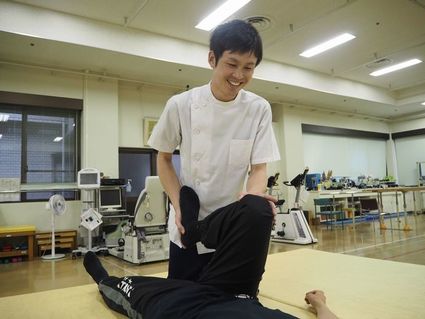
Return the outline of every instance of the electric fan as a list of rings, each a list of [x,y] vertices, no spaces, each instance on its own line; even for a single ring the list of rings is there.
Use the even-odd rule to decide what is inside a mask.
[[[49,198],[49,202],[45,205],[47,209],[52,211],[51,214],[51,226],[52,230],[51,241],[51,254],[42,256],[43,259],[48,260],[53,260],[63,258],[65,257],[65,254],[55,254],[55,216],[59,216],[64,214],[66,209],[65,200],[63,196],[58,194],[55,194]]]

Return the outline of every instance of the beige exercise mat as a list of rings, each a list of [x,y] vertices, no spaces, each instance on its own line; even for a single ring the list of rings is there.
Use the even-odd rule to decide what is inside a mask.
[[[260,287],[260,295],[300,308],[305,308],[304,295],[306,291],[317,288],[324,290],[328,298],[328,304],[340,318],[347,319],[388,318],[425,319],[425,266],[389,261],[324,252],[311,249],[299,249],[288,252],[270,255],[267,262],[265,275]]]
[[[357,318],[374,318],[421,319],[425,318],[425,266],[394,262],[322,252],[311,249],[299,249],[293,251],[270,255],[267,263],[265,275],[260,287],[260,301],[266,306],[279,309],[304,319],[314,318],[303,300],[305,292],[310,289],[319,288],[325,291],[328,297],[328,304],[341,319]],[[104,319],[124,317],[109,309],[104,303],[95,284],[74,287],[0,298],[0,317],[9,319],[22,318],[77,318],[100,318]]]
[[[40,292],[0,298],[0,318],[11,319],[19,319],[23,318],[38,319],[62,318],[65,319],[88,319],[93,318],[110,319],[125,318],[125,317],[111,310],[107,307],[98,291],[96,284],[86,285]]]
[[[117,319],[126,317],[109,309],[103,300],[97,288],[97,284],[89,284],[80,286],[46,291],[0,298],[0,318],[15,319],[27,318],[36,319],[60,318],[63,319],[84,319],[88,318]],[[261,302],[265,305],[273,309],[279,309],[297,316],[301,315],[300,318],[313,318],[316,316],[309,316],[299,309],[265,298],[261,298]],[[158,274],[162,276],[165,274]]]
[[[300,319],[312,319],[316,318],[316,315],[311,311],[313,310],[309,310],[307,305],[301,307],[297,306],[293,306],[276,301],[263,296],[262,297],[260,293],[259,300],[262,305],[271,309],[279,309],[284,312],[292,315]]]
[[[0,310],[1,318],[13,319],[28,318],[34,319],[57,318],[73,318],[78,319],[95,318],[110,319],[125,318],[125,317],[111,310],[107,307],[98,291],[96,284],[86,285],[40,292],[0,298]],[[280,309],[294,315],[302,314],[302,310],[270,300],[266,298],[261,298],[261,302],[265,305],[273,309]],[[301,318],[310,318],[303,316]]]

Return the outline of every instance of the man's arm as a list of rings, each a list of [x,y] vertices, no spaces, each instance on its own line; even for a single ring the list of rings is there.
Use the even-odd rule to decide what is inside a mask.
[[[267,186],[267,163],[262,163],[260,164],[255,164],[251,165],[251,169],[250,174],[247,181],[246,192],[241,194],[241,198],[247,194],[252,194],[256,195],[261,196],[267,199],[270,203],[274,217],[277,213],[277,209],[274,203],[276,203],[277,199],[270,195],[266,194]]]
[[[251,169],[249,177],[248,177],[246,189],[247,193],[260,195],[261,194],[265,194],[267,189],[267,164],[265,163],[260,163],[262,164],[257,164],[251,165]]]
[[[157,160],[157,164],[158,174],[161,182],[165,190],[171,201],[173,206],[176,213],[175,219],[178,230],[179,229],[180,233],[184,234],[184,228],[181,223],[181,214],[179,202],[179,194],[181,186],[174,167],[172,163],[172,153],[158,152]]]

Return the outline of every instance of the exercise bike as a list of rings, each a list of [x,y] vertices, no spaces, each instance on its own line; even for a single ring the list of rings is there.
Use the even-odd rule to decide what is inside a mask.
[[[276,218],[276,223],[270,239],[274,242],[279,242],[304,245],[309,244],[317,243],[318,241],[313,235],[303,212],[299,204],[299,199],[302,185],[304,184],[305,177],[309,169],[307,167],[303,173],[297,175],[294,179],[289,182],[286,181],[282,183],[287,186],[292,186],[296,188],[296,194],[294,206],[286,213],[277,213]]]

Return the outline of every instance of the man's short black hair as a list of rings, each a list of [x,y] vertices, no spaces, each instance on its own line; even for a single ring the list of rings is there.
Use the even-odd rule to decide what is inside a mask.
[[[248,22],[241,20],[232,20],[216,27],[211,36],[210,41],[210,49],[214,54],[217,63],[225,51],[244,53],[253,53],[257,59],[256,66],[262,61],[262,40],[257,30]]]

